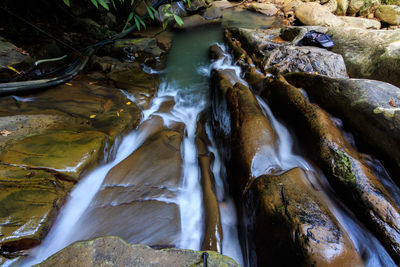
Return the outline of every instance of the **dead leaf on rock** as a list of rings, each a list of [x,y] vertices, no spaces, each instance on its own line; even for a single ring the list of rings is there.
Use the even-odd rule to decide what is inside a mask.
[[[396,107],[396,105],[394,99],[391,99],[389,102],[389,103],[392,107]]]
[[[0,133],[2,136],[7,136],[11,134],[12,132],[9,131],[5,129],[3,130],[1,130]]]

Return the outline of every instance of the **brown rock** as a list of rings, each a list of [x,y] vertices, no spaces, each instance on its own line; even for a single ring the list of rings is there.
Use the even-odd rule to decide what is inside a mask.
[[[317,25],[322,26],[339,27],[343,25],[343,23],[339,18],[334,15],[326,8],[322,6],[316,2],[307,2],[309,3],[304,3],[296,7],[295,10],[296,17],[305,25]]]
[[[213,159],[213,155],[208,150],[207,146],[210,142],[206,134],[204,127],[204,121],[199,121],[197,126],[196,143],[198,151],[198,158],[201,174],[201,181],[203,196],[203,203],[205,214],[205,232],[201,247],[201,250],[213,250],[222,253],[222,230],[218,200],[215,191],[215,183],[214,176],[211,170],[211,163]]]
[[[130,156],[110,170],[103,183],[102,188],[96,195],[92,205],[80,221],[81,225],[91,224],[91,227],[85,227],[85,231],[81,232],[79,238],[86,239],[106,235],[118,235],[132,243],[144,243],[154,246],[163,247],[174,246],[180,232],[180,220],[179,209],[175,202],[175,193],[181,182],[181,171],[182,161],[180,153],[180,146],[182,139],[182,132],[162,129],[152,135]]]
[[[2,165],[0,173],[0,253],[4,255],[18,251],[28,249],[38,245],[49,230],[56,216],[59,209],[63,204],[68,192],[72,187],[72,183],[60,180],[53,173],[42,170],[36,170]],[[16,256],[12,254],[8,256]]]
[[[257,262],[252,263],[261,266],[274,265],[285,266],[362,266],[362,260],[346,234],[341,228],[323,200],[325,198],[318,189],[318,185],[313,185],[309,176],[313,173],[307,173],[298,167],[277,176],[262,176],[254,180],[246,194],[247,209],[256,208],[251,212],[255,215],[252,236],[255,243],[255,249]]]
[[[271,98],[274,99],[273,105],[285,107],[284,114],[291,114],[290,119],[301,129],[298,132],[304,140],[309,140],[309,145],[314,148],[316,152],[314,153],[316,160],[320,161],[322,167],[328,175],[331,184],[353,210],[357,214],[361,217],[375,234],[396,261],[400,261],[400,213],[398,208],[391,198],[388,192],[373,172],[365,163],[362,157],[345,139],[339,130],[335,127],[327,114],[317,106],[309,103],[300,91],[286,82],[282,76],[279,80],[275,80],[266,88],[270,88]]]
[[[127,243],[118,237],[110,236],[98,238],[93,240],[76,242],[52,256],[37,266],[43,267],[50,266],[98,266],[110,265],[119,267],[132,266],[144,267],[153,266],[180,266],[185,267],[202,266],[203,260],[203,252],[180,249],[168,249],[156,250],[144,245],[132,245]],[[222,266],[233,267],[239,266],[235,261],[228,257],[215,252],[209,252],[208,259],[208,266],[213,267],[218,267]]]

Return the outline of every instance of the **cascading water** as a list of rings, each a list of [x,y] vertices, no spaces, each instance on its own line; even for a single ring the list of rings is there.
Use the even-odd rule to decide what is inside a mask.
[[[75,241],[80,240],[82,230],[79,221],[84,215],[100,188],[108,172],[135,151],[145,140],[151,130],[145,121],[155,115],[161,117],[166,127],[174,123],[183,123],[185,127],[185,133],[181,147],[181,153],[183,162],[181,183],[174,203],[178,204],[180,212],[181,228],[180,238],[176,242],[176,246],[180,248],[200,250],[201,239],[204,232],[204,213],[202,205],[202,192],[200,182],[200,172],[197,160],[197,149],[195,144],[196,126],[199,115],[209,104],[208,81],[209,75],[202,72],[209,64],[207,55],[209,45],[213,42],[222,40],[219,26],[194,33],[176,34],[173,47],[169,55],[166,69],[163,73],[163,81],[158,92],[149,109],[143,111],[143,119],[141,125],[133,132],[124,138],[119,147],[114,160],[106,165],[100,167],[85,177],[76,186],[71,194],[70,198],[47,237],[40,246],[32,250],[30,255],[21,265],[30,266],[39,262]],[[216,157],[211,167],[216,180],[216,189],[220,202],[223,234],[222,253],[235,259],[238,263],[242,263],[242,257],[237,235],[235,210],[232,199],[226,195],[224,182],[221,176],[222,165],[215,145],[209,132],[207,133],[213,144],[208,148]],[[162,112],[158,111],[163,103],[174,98],[175,106],[168,112]],[[187,45],[188,38],[196,45],[196,51]]]

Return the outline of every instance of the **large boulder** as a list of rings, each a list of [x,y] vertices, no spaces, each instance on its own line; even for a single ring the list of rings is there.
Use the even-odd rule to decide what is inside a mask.
[[[279,35],[279,31],[267,31],[263,32],[238,28],[231,28],[226,35],[227,42],[235,50],[239,49],[235,46],[242,46],[252,53],[257,50],[259,55],[254,58],[263,71],[270,72],[273,70],[283,73],[292,72],[305,72],[322,73],[329,76],[336,77],[347,77],[346,67],[343,59],[341,55],[329,51],[321,48],[306,46],[294,46],[289,43],[282,40]],[[237,56],[243,55],[247,52],[241,52]],[[239,44],[235,39],[240,40]]]
[[[347,123],[357,134],[366,143],[376,151],[378,151],[388,159],[395,163],[397,171],[396,172],[400,171],[400,151],[392,148],[400,146],[400,107],[400,88],[394,86],[390,84],[378,81],[358,79],[339,79],[318,75],[312,75],[306,74],[294,73],[287,76],[288,81],[295,85],[304,89],[325,108],[344,119]]]
[[[400,262],[400,209],[393,200],[389,192],[384,186],[365,161],[363,155],[359,154],[345,139],[339,129],[335,126],[326,112],[317,106],[308,102],[300,90],[286,82],[282,76],[277,79],[272,79],[270,83],[266,85],[263,95],[268,97],[274,108],[278,113],[294,125],[300,138],[312,149],[312,155],[327,175],[331,185],[347,204],[366,224],[370,228],[392,256],[396,262]]]
[[[336,15],[345,16],[347,12],[349,5],[349,0],[337,0],[337,8],[335,12]]]
[[[73,183],[59,179],[55,173],[45,170],[35,170],[18,167],[8,166],[2,165],[0,172],[0,242],[0,253],[4,256],[12,257],[18,255],[18,251],[29,249],[39,244],[46,234],[54,221],[58,211],[63,204],[68,192],[72,188]]]
[[[103,266],[108,265],[121,267],[126,266],[136,266],[140,267],[157,266],[183,266],[181,267],[203,266],[204,257],[202,251],[196,251],[172,248],[159,250],[153,249],[146,245],[132,245],[127,243],[119,237],[111,236],[106,237],[102,237],[87,241],[83,241],[77,242],[65,248],[38,265],[42,267],[51,266],[80,266],[84,267],[95,266]],[[207,266],[214,267],[232,267],[239,266],[235,261],[228,257],[215,252],[208,252],[207,261]]]
[[[246,209],[251,210],[253,223],[249,230],[251,235],[249,238],[255,243],[255,247],[251,254],[256,253],[253,258],[250,254],[250,259],[257,259],[257,262],[252,262],[253,265],[264,266],[270,265],[275,266],[362,266],[362,260],[353,245],[324,201],[325,196],[321,195],[318,185],[313,183],[312,173],[299,168],[295,168],[280,175],[274,176],[261,176],[254,180],[246,194]]]
[[[252,2],[248,7],[248,9],[253,10],[267,16],[271,16],[275,15],[278,11],[278,9],[274,4],[270,3],[264,3]]]
[[[345,23],[345,27],[359,28],[366,29],[380,29],[381,27],[381,23],[377,20],[370,19],[358,17],[354,17],[344,16],[339,18]]]
[[[325,33],[331,35],[335,45],[331,51],[342,55],[346,64],[348,75],[353,78],[362,78],[373,79],[391,83],[392,85],[400,86],[400,31],[370,30],[355,28],[351,28],[333,27],[329,28],[317,27],[286,27],[281,31],[285,32],[284,39],[291,41],[299,40],[308,31],[312,29],[320,31]],[[290,36],[298,36],[294,39],[286,39]]]
[[[96,164],[99,160],[103,159],[103,152],[106,141],[106,137],[104,133],[93,131],[87,131],[79,133],[64,133],[60,132],[52,134],[47,134],[29,137],[22,140],[6,148],[4,152],[0,154],[0,161],[2,164],[18,166],[25,168],[49,170],[61,174],[67,179],[78,180],[81,176],[82,172]]]
[[[322,26],[339,27],[344,25],[343,21],[330,12],[327,8],[322,6],[316,2],[308,2],[300,5],[295,8],[295,14],[298,19],[305,25],[318,25]]]
[[[376,17],[380,19],[383,22],[387,23],[391,25],[399,25],[400,23],[400,6],[396,5],[381,5],[376,11],[375,13]]]
[[[365,4],[365,1],[363,0],[350,0],[349,2],[348,11],[347,9],[347,14],[352,16],[358,13]]]

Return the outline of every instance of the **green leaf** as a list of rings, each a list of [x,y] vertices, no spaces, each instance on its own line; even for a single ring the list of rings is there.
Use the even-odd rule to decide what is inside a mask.
[[[105,9],[109,11],[109,8],[107,3],[105,2],[103,1],[105,0],[97,0],[99,4],[105,8]]]
[[[137,18],[137,16],[135,16],[134,19],[136,25],[138,29],[139,31],[140,29],[140,23]]]
[[[154,20],[154,17],[153,12],[148,6],[147,9],[149,15],[152,20]]]
[[[163,6],[162,11],[163,12],[165,13],[170,7],[171,9],[171,5],[169,4],[165,4],[167,5]]]
[[[132,19],[134,15],[133,10],[129,15],[127,19],[127,22],[130,22]]]
[[[183,21],[182,20],[178,15],[174,14],[173,15],[175,20],[179,26],[182,26],[183,25]]]
[[[111,2],[115,10],[117,9],[117,8],[115,4],[114,0],[111,0]]]
[[[162,24],[164,30],[165,30],[167,26],[169,21],[168,18],[166,18],[163,20],[163,24],[162,22],[163,26]]]
[[[65,4],[69,7],[70,7],[70,0],[63,0]]]
[[[98,4],[96,0],[91,0],[92,4],[97,8],[98,8]]]
[[[154,14],[158,14],[158,12],[155,8],[154,10],[154,7],[151,6],[150,8],[153,12]]]
[[[140,23],[142,24],[145,29],[146,27],[146,25],[142,19],[137,15],[135,15]]]
[[[164,14],[164,18],[168,18],[174,15],[172,14],[174,13],[168,12],[167,12]]]

